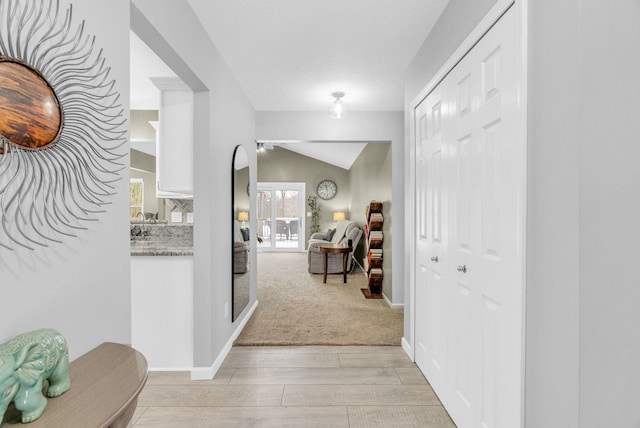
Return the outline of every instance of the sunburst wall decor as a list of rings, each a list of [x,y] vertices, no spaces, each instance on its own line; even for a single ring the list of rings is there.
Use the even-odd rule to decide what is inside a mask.
[[[126,121],[114,80],[109,78],[110,68],[106,66],[101,49],[96,52],[95,37],[85,35],[84,22],[73,24],[72,5],[61,9],[59,0],[0,0],[0,249],[13,250],[18,246],[30,249],[49,246],[53,242],[62,243],[65,237],[74,237],[92,221],[96,221],[115,192],[114,182],[122,178],[120,172],[126,168],[122,160],[126,153]]]

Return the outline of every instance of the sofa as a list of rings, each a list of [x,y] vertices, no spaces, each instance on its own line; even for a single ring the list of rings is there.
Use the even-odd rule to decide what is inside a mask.
[[[329,243],[338,244],[346,244],[350,238],[352,241],[352,252],[348,254],[347,262],[347,266],[351,266],[353,255],[363,234],[362,230],[355,222],[348,220],[343,220],[338,223],[331,236],[331,231],[314,233],[308,241],[308,273],[319,274],[324,273],[324,260],[319,248],[320,244],[325,244]],[[327,265],[327,274],[343,273],[343,254],[328,254]]]
[[[233,268],[234,274],[242,274],[247,272],[249,259],[249,229],[242,229],[237,221],[235,221],[233,257]]]

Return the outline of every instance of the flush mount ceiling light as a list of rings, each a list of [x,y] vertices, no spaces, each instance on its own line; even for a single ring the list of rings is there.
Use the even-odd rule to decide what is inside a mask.
[[[334,119],[339,119],[343,118],[346,112],[346,106],[342,100],[345,95],[345,93],[341,91],[337,91],[330,94],[336,99],[329,105],[329,116]]]
[[[274,145],[272,143],[258,142],[257,143],[257,151],[259,152],[263,152],[266,150],[272,150],[274,149]]]

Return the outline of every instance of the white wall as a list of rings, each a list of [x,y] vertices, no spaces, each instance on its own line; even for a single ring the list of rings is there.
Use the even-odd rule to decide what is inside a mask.
[[[404,254],[404,177],[402,173],[404,169],[404,136],[402,112],[351,112],[342,120],[330,119],[326,112],[264,112],[256,112],[256,139],[261,140],[281,140],[388,141],[392,144],[392,189],[393,195],[392,214],[393,220],[392,231],[393,237],[392,254]],[[394,257],[392,261],[392,304],[404,304],[405,280],[402,257]]]
[[[52,245],[49,249],[19,250],[17,255],[0,248],[0,310],[2,317],[0,328],[0,342],[5,342],[17,334],[39,328],[56,328],[68,339],[71,359],[75,359],[105,341],[130,343],[129,235],[128,202],[129,170],[122,172],[122,179],[116,183],[117,195],[111,199],[112,205],[107,206],[108,212],[99,216],[99,222],[90,222],[88,231],[80,233],[79,238],[67,238],[64,245]],[[82,19],[86,20],[85,33],[96,35],[96,50],[103,47],[107,65],[111,67],[111,77],[116,79],[116,89],[121,95],[120,100],[124,109],[124,117],[128,118],[129,66],[129,1],[115,0],[108,2],[97,2],[89,0],[74,0],[73,5],[74,26]],[[69,3],[62,0],[61,8]],[[123,161],[128,164],[128,156]]]
[[[640,256],[640,129],[640,57],[637,50],[640,45],[640,2],[633,0],[606,2],[595,0],[582,0],[574,14],[578,19],[580,31],[579,74],[580,95],[578,107],[581,122],[572,140],[579,144],[580,174],[580,220],[579,224],[580,270],[580,428],[612,427],[640,427],[640,387],[640,333],[640,281],[637,267]],[[561,109],[555,108],[556,115],[566,114]]]
[[[248,153],[251,175],[255,181],[256,164],[254,111],[232,74],[205,32],[186,0],[133,0],[131,29],[188,85],[196,91],[194,98],[194,333],[194,367],[204,368],[213,366],[246,315],[247,311],[233,323],[225,314],[225,304],[231,304],[231,222],[232,163],[234,148],[241,143]],[[257,292],[255,279],[256,253],[255,247],[251,252],[251,299],[247,309],[256,301]],[[255,202],[251,201],[251,212],[255,211]],[[255,230],[255,219],[250,226]]]
[[[528,189],[526,345],[526,421],[528,426],[535,426],[577,428],[579,420],[579,293],[580,282],[579,261],[579,219],[580,215],[579,196],[580,180],[579,176],[580,128],[578,106],[580,95],[578,53],[579,26],[574,2],[557,2],[553,5],[532,1],[529,8],[528,153]]]

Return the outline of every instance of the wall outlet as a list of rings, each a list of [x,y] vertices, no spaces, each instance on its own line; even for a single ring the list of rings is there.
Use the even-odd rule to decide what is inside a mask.
[[[193,213],[191,212],[187,212],[186,217],[186,222],[189,224],[193,224]]]
[[[176,223],[181,223],[182,221],[182,212],[172,212],[171,215],[171,222]]]
[[[306,212],[306,216],[308,217],[312,217],[312,213],[310,212]]]
[[[225,315],[225,319],[228,318],[229,318],[229,302],[225,302],[225,308],[224,306]]]

